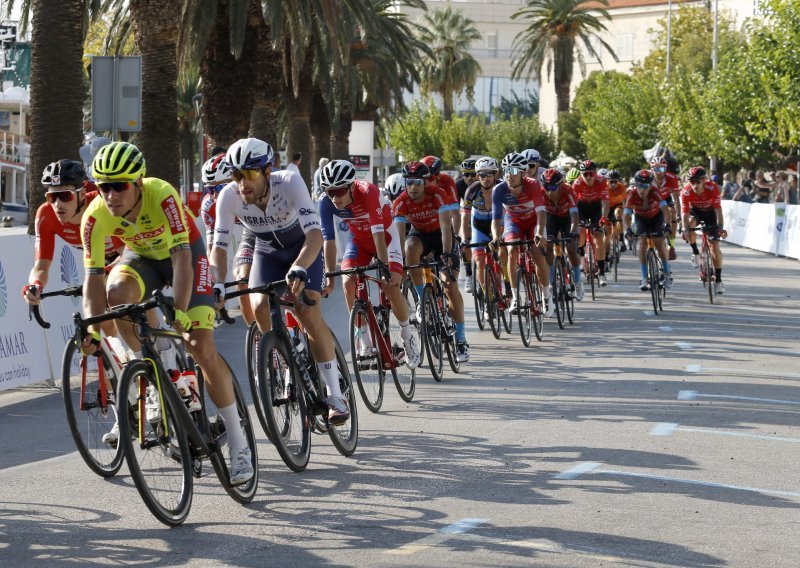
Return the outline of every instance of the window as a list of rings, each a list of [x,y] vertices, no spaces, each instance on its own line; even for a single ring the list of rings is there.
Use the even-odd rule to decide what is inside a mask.
[[[487,57],[497,57],[497,43],[498,37],[496,32],[490,32],[485,35],[485,39],[487,52]]]
[[[634,35],[631,33],[625,33],[616,35],[616,42],[615,51],[617,56],[620,61],[631,61],[633,57],[633,43]]]

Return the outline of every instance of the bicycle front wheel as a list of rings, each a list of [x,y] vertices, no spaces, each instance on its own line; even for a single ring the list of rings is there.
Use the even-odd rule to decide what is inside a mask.
[[[292,471],[299,472],[305,469],[310,458],[310,440],[311,420],[306,403],[305,391],[300,383],[299,372],[291,360],[287,345],[276,331],[272,330],[262,335],[258,350],[258,364],[259,376],[264,379],[260,382],[260,395],[272,441],[284,462]]]
[[[705,282],[709,303],[714,304],[715,288],[715,273],[709,248],[704,248],[702,256],[702,260],[704,267],[706,277]]]
[[[659,290],[659,278],[657,260],[655,251],[652,249],[648,249],[646,257],[647,263],[648,283],[650,287],[652,302],[656,316],[659,310],[658,299],[660,293]]]
[[[172,395],[178,393],[166,390],[174,388],[157,380],[155,368],[147,361],[137,360],[128,363],[120,381],[119,400],[127,402],[125,412],[120,412],[120,442],[135,485],[147,507],[158,520],[167,525],[174,526],[182,523],[188,515],[191,506],[193,489],[192,462],[187,435],[177,413],[187,411],[182,401],[174,404]]]
[[[542,289],[535,272],[528,274],[527,283],[527,293],[531,301],[531,319],[534,332],[538,341],[542,341],[543,333],[543,322],[545,310],[545,306]],[[551,301],[554,301],[551,295]]]
[[[260,379],[258,373],[258,349],[261,337],[261,333],[256,322],[253,322],[248,329],[245,346],[246,361],[248,370],[248,379],[251,395],[258,420],[266,436],[271,442],[270,434],[263,405],[259,394],[260,390]]]
[[[374,413],[378,412],[381,408],[384,394],[385,372],[383,362],[378,345],[384,339],[379,336],[369,323],[369,306],[362,301],[358,301],[353,306],[350,316],[350,341],[351,355],[355,377],[362,399],[369,410]],[[374,315],[379,318],[383,316],[379,312]]]
[[[441,332],[442,326],[441,318],[438,310],[436,298],[431,285],[426,283],[423,293],[423,335],[430,369],[434,380],[438,382],[442,380],[443,366],[443,351],[442,336]]]
[[[110,477],[116,474],[120,468],[123,460],[122,446],[118,442],[112,446],[104,443],[102,439],[114,426],[118,411],[112,402],[117,381],[113,376],[105,354],[101,351],[101,357],[83,355],[73,339],[66,344],[62,359],[62,394],[69,428],[79,453],[91,470],[102,477]],[[102,401],[101,381],[105,379],[106,400]]]
[[[472,281],[473,293],[472,293],[478,327],[482,332],[485,328],[486,322],[485,318],[486,300],[485,293],[480,283],[477,278],[477,269],[475,264],[473,261],[472,273],[471,277]]]
[[[394,311],[390,311],[388,316],[390,348],[394,361],[394,365],[391,372],[396,388],[400,396],[404,401],[409,402],[413,399],[416,381],[416,370],[409,367],[407,354],[405,354],[405,346],[402,336],[402,329]],[[418,351],[422,350],[421,343],[422,339],[417,326],[409,319],[409,329],[417,345]],[[408,299],[404,298],[409,315],[413,312],[414,307],[408,303]]]
[[[490,328],[494,337],[499,340],[501,334],[500,321],[500,311],[499,307],[500,293],[494,277],[490,267],[487,266],[484,273],[484,287],[486,307]]]
[[[555,312],[558,324],[560,329],[564,329],[567,317],[566,310],[566,297],[567,293],[564,281],[564,267],[561,257],[555,258],[553,270],[554,272],[553,299],[555,303]]]
[[[614,282],[618,282],[618,269],[620,258],[620,247],[619,240],[616,236],[613,241],[612,248],[612,253],[611,257],[613,262],[613,274]]]
[[[532,319],[538,307],[534,305],[534,299],[530,293],[530,289],[529,274],[521,267],[517,269],[517,281],[516,285],[517,297],[517,315],[519,322],[519,330],[523,345],[529,348],[531,341]]]
[[[594,243],[593,241],[589,242],[587,241],[586,249],[587,257],[587,272],[586,276],[590,283],[592,299],[594,302],[596,299],[596,290],[597,270],[598,272]]]
[[[340,454],[346,457],[352,456],[357,447],[359,430],[358,425],[357,399],[350,375],[346,358],[335,335],[331,332],[333,336],[340,388],[343,398],[348,401],[350,416],[349,420],[343,425],[335,426],[329,424],[328,433],[334,446]]]

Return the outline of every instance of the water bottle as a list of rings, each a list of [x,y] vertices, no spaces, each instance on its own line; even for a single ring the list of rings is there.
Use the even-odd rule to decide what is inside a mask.
[[[188,369],[181,372],[181,377],[184,381],[188,392],[188,398],[184,396],[184,400],[187,402],[187,406],[190,412],[199,411],[201,408],[200,400],[199,396],[198,379],[194,369]]]

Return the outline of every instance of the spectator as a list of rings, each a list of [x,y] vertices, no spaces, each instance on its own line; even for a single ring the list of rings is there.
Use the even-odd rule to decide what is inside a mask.
[[[774,184],[766,179],[764,171],[757,170],[753,184],[756,194],[756,203],[771,203],[770,199],[773,191]]]
[[[275,153],[274,151],[273,164],[273,170],[278,170],[282,169],[281,166],[281,156],[280,151],[276,151]]]
[[[797,176],[790,172],[779,172],[777,175],[777,181],[775,185],[775,202],[796,205],[797,203]]]
[[[298,152],[293,154],[291,162],[287,164],[286,169],[287,171],[291,171],[300,175],[301,175],[299,168],[302,158],[302,154]]]
[[[733,199],[733,197],[739,189],[740,186],[733,180],[733,176],[730,172],[726,172],[723,176],[723,199]]]
[[[323,193],[320,184],[320,180],[321,172],[325,165],[327,165],[330,161],[328,158],[324,157],[319,159],[318,167],[315,171],[313,175],[312,192],[312,197],[316,202],[323,197]]]
[[[787,203],[791,205],[799,205],[798,184],[798,175],[796,172],[788,171],[787,174],[789,187],[788,192],[788,199]]]

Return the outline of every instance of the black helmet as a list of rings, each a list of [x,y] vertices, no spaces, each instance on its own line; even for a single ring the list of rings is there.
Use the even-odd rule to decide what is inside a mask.
[[[637,186],[648,186],[653,183],[654,177],[652,170],[643,169],[636,172],[634,176],[634,181]]]
[[[612,180],[621,181],[621,174],[618,170],[614,169],[608,171],[607,178],[608,180]]]
[[[706,170],[701,166],[694,166],[689,171],[689,181],[698,181],[706,176]]]
[[[594,161],[590,160],[585,160],[580,162],[578,168],[581,172],[592,171],[597,171],[597,165]]]
[[[556,189],[563,181],[564,177],[563,173],[559,170],[555,168],[549,168],[543,172],[542,177],[542,181],[545,189],[552,190]]]
[[[405,179],[424,179],[430,176],[431,172],[427,165],[420,161],[411,161],[405,165],[402,172]]]
[[[56,187],[63,186],[71,186],[80,188],[87,179],[87,175],[82,163],[77,161],[64,159],[50,164],[46,166],[43,172],[41,183],[46,186],[52,186]]]
[[[467,173],[475,173],[476,163],[476,159],[468,158],[461,163],[460,167],[462,174]]]
[[[438,175],[440,172],[443,164],[441,159],[437,156],[430,155],[419,160],[426,165],[429,169],[431,175]]]

